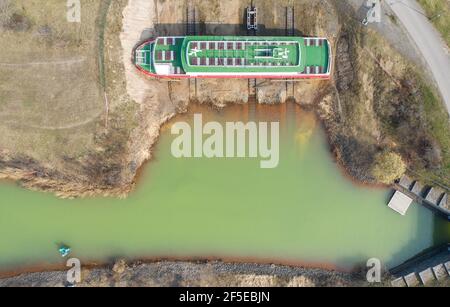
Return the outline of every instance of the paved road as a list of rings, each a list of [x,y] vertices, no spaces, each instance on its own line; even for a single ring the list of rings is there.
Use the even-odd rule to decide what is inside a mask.
[[[450,57],[438,31],[433,26],[427,17],[422,14],[423,10],[415,0],[389,0],[386,1],[403,24],[417,45],[427,62],[435,79],[447,107],[448,112],[450,113]]]

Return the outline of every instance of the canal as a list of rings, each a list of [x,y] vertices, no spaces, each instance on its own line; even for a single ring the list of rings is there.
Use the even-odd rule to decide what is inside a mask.
[[[73,249],[72,256],[80,258],[82,262],[105,261],[116,257],[137,258],[204,258],[213,257],[330,266],[348,269],[365,263],[369,258],[378,257],[387,266],[397,265],[426,248],[449,240],[449,225],[419,205],[412,206],[404,218],[386,207],[389,191],[356,185],[346,178],[333,160],[328,148],[324,132],[314,116],[292,105],[282,106],[237,106],[218,111],[197,107],[192,112],[178,117],[163,128],[161,137],[156,147],[153,160],[144,167],[136,189],[127,199],[99,198],[71,200],[61,200],[49,194],[29,191],[10,183],[0,184],[0,271],[37,265],[58,264],[62,261],[58,253],[58,245],[65,243]],[[216,158],[176,159],[171,155],[171,145],[174,138],[170,132],[170,125],[179,121],[192,122],[194,112],[203,112],[203,120],[220,122],[258,120],[280,122],[280,158],[278,168],[260,169],[260,159],[220,159]]]

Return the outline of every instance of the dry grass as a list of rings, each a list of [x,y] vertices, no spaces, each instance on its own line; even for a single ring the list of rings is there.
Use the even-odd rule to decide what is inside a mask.
[[[0,28],[6,27],[11,22],[14,11],[14,8],[12,3],[11,0],[0,0]]]
[[[440,155],[442,158],[442,164],[437,168],[431,169],[423,168],[417,170],[422,177],[428,180],[430,184],[440,183],[450,188],[450,122],[447,111],[445,107],[440,100],[439,96],[433,88],[424,81],[420,81],[420,86],[422,94],[425,114],[427,118],[427,128],[429,132],[438,143],[440,146]]]
[[[450,171],[450,132],[449,118],[442,101],[438,99],[432,86],[424,80],[420,72],[402,58],[393,50],[383,42],[382,38],[372,35],[367,37],[368,47],[380,61],[374,66],[371,75],[374,92],[374,111],[380,126],[384,143],[399,151],[408,162],[410,171],[414,172],[414,178],[419,174],[423,176],[423,180],[429,183],[436,182],[449,186],[450,182],[448,175]],[[382,54],[389,54],[390,58],[382,58]]]
[[[0,35],[0,148],[15,157],[30,157],[50,169],[58,170],[75,181],[81,177],[83,183],[98,184],[105,189],[112,186],[125,186],[132,181],[135,169],[129,165],[136,164],[133,157],[133,150],[130,136],[139,119],[136,104],[128,97],[119,36],[122,28],[122,12],[127,0],[82,0],[82,23],[76,24],[66,22],[66,4],[58,0],[41,1],[17,0],[12,8],[14,18],[8,21],[8,26]],[[440,103],[423,88],[418,89],[425,99],[425,104],[421,103],[420,96],[412,93],[417,86],[406,87],[396,84],[413,78],[403,59],[372,34],[362,35],[351,20],[339,21],[330,2],[319,4],[308,1],[296,1],[284,0],[276,5],[272,1],[256,0],[256,5],[264,9],[261,18],[269,28],[284,23],[284,5],[294,5],[297,13],[317,8],[317,15],[307,15],[296,19],[296,28],[307,34],[325,35],[335,42],[342,23],[350,45],[350,59],[353,65],[354,80],[347,91],[341,91],[341,105],[331,113],[343,115],[337,121],[334,142],[342,148],[343,156],[349,155],[347,166],[356,169],[356,177],[365,180],[373,157],[379,149],[389,146],[408,156],[408,162],[417,166],[417,170],[426,169],[432,172],[448,172],[448,129],[436,105]],[[216,0],[209,5],[226,13],[220,16],[202,15],[207,9],[206,2],[201,2],[199,21],[217,23],[212,31],[223,31],[230,26],[221,24],[227,22],[238,24],[243,16],[235,13],[244,11],[245,1],[234,0],[226,5]],[[160,23],[180,22],[186,10],[181,1],[158,1],[157,12]],[[177,102],[170,101],[169,97],[155,96],[158,101],[152,111],[171,112]],[[436,147],[433,142],[438,142],[442,149],[444,169],[433,160],[435,153],[426,149]],[[108,129],[106,131],[104,89],[108,93],[109,101]],[[298,86],[297,93],[301,101],[305,96]],[[424,155],[429,155],[429,161],[422,162]],[[368,55],[365,49],[370,50],[373,55]],[[412,130],[420,133],[411,134]]]
[[[0,143],[2,148],[10,152],[23,154],[51,164],[63,155],[80,156],[92,143],[92,135],[96,122],[103,111],[103,104],[98,85],[95,53],[96,29],[95,24],[98,8],[98,1],[84,1],[82,8],[82,20],[80,24],[68,23],[66,19],[66,4],[58,0],[40,1],[16,0],[14,4],[14,11],[21,21],[25,20],[29,26],[27,30],[18,30],[13,27],[1,32],[0,37],[1,46],[0,53]]]
[[[444,185],[450,186],[449,169],[450,150],[449,152],[450,133],[449,120],[443,104],[436,96],[432,87],[422,80],[420,72],[389,45],[383,37],[371,30],[363,30],[356,24],[352,25],[350,20],[343,23],[342,39],[348,40],[349,51],[340,53],[339,48],[336,68],[338,73],[336,77],[340,98],[341,113],[336,111],[340,108],[324,105],[329,109],[322,112],[327,116],[334,118],[334,123],[327,123],[331,136],[331,140],[338,150],[338,157],[355,177],[370,182],[374,180],[369,175],[374,156],[384,149],[389,149],[402,155],[414,177],[418,174],[423,175],[422,181],[430,182],[434,181]],[[350,69],[345,70],[345,65],[339,65],[346,56],[349,56]],[[351,81],[343,86],[339,85],[347,79]]]
[[[441,33],[448,46],[450,46],[450,0],[417,0],[425,10],[426,13],[435,26]]]
[[[81,23],[68,23],[66,2],[58,0],[40,1],[18,0],[14,2],[14,18],[0,35],[0,132],[0,148],[4,154],[0,159],[0,165],[8,167],[12,156],[15,161],[26,161],[18,164],[26,171],[42,173],[44,177],[54,181],[48,184],[44,183],[42,188],[58,191],[59,195],[70,196],[84,193],[78,188],[88,191],[121,188],[129,183],[133,178],[131,174],[123,175],[123,170],[128,167],[124,162],[127,151],[127,143],[131,129],[135,126],[135,110],[126,93],[123,69],[121,62],[119,34],[121,29],[121,12],[126,1],[94,0],[81,1]],[[107,130],[104,90],[109,91],[110,105]],[[40,180],[36,178],[35,187],[41,187]],[[32,182],[26,182],[26,186],[34,186]]]

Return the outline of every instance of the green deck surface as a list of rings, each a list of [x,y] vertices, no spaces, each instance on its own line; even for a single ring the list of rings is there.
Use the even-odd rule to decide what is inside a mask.
[[[328,42],[326,41],[320,46],[306,46],[305,38],[299,37],[263,37],[253,36],[249,37],[245,36],[185,36],[187,37],[176,38],[174,45],[164,45],[156,42],[145,45],[140,49],[149,51],[147,57],[146,64],[136,64],[148,72],[156,73],[153,61],[153,53],[161,51],[175,51],[175,56],[173,61],[156,61],[156,64],[161,63],[171,63],[173,67],[180,67],[184,73],[286,73],[304,73],[307,66],[318,66],[322,67],[323,73],[327,73],[329,61],[329,51]],[[189,64],[194,56],[198,58],[239,58],[247,60],[247,65],[237,66],[194,66]],[[201,50],[200,45],[203,42],[225,42],[248,42],[252,43],[267,42],[262,45],[247,45],[242,49],[220,50],[218,48]],[[257,58],[257,56],[264,55],[262,50],[268,50],[270,58]],[[198,52],[193,52],[191,47],[193,42],[198,42]],[[272,42],[296,43],[289,45],[273,45]],[[265,66],[257,66],[262,62]],[[274,66],[266,66],[270,62]]]
[[[172,62],[172,64],[176,67],[183,67],[182,64],[181,57],[182,59],[182,47],[184,43],[184,38],[177,38],[174,45],[166,45],[156,44],[155,52],[160,51],[175,51],[175,59],[172,61],[157,61],[157,63],[167,63]]]
[[[146,55],[146,63],[148,64],[138,63],[134,62],[143,69],[150,72],[155,72],[153,64],[152,54],[153,50],[154,44],[145,44],[140,50],[145,51],[149,51]]]
[[[273,46],[267,45],[249,46],[243,49],[229,50],[221,50],[217,49],[209,50],[200,50],[197,54],[191,44],[189,47],[188,56],[191,61],[194,57],[203,58],[241,58],[247,60],[251,63],[255,64],[268,62],[275,63],[289,63],[290,66],[298,66],[299,58],[299,44],[286,46]],[[285,50],[286,52],[287,58],[283,58],[277,54],[282,55]],[[268,51],[266,55],[264,51]],[[262,58],[267,56],[270,58]]]

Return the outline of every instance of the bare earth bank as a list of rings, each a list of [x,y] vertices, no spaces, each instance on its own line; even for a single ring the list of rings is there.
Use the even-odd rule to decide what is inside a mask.
[[[22,119],[17,119],[14,124],[3,123],[5,140],[0,138],[0,178],[10,178],[29,188],[54,192],[61,197],[77,197],[101,194],[106,195],[126,196],[133,188],[138,170],[151,156],[151,149],[158,137],[161,125],[177,114],[185,111],[194,102],[218,107],[249,102],[248,80],[207,80],[168,82],[152,79],[142,75],[132,65],[131,56],[134,46],[148,38],[160,35],[185,35],[186,12],[188,1],[104,0],[90,10],[91,23],[97,24],[97,30],[80,37],[79,29],[74,29],[74,39],[61,48],[70,49],[79,41],[87,46],[76,51],[89,60],[86,69],[99,68],[98,76],[105,84],[98,88],[95,81],[85,84],[93,92],[98,92],[94,119],[86,123],[81,121],[58,123],[65,117],[57,110],[70,110],[79,105],[79,96],[61,101],[67,105],[47,110],[44,106],[32,111],[27,119],[25,111],[30,102],[23,101]],[[450,158],[449,120],[440,112],[442,105],[422,78],[416,67],[406,60],[376,31],[362,27],[356,18],[358,12],[344,1],[280,1],[258,0],[256,4],[260,9],[261,35],[284,34],[286,22],[286,6],[293,6],[296,13],[295,23],[296,35],[325,36],[331,40],[335,56],[334,75],[331,81],[304,81],[292,84],[262,80],[258,81],[256,95],[258,103],[281,104],[292,98],[299,104],[315,111],[324,123],[334,155],[353,179],[374,185],[378,182],[371,174],[374,158],[379,152],[388,149],[401,155],[410,169],[447,184]],[[197,20],[201,34],[246,34],[242,27],[242,14],[249,1],[238,0],[212,1],[190,1],[197,9]],[[34,37],[36,32],[64,26],[57,24],[39,28],[37,22],[19,34]],[[37,42],[33,50],[43,49],[42,56],[48,53],[48,43]],[[50,97],[55,105],[58,97],[69,97],[68,93],[57,92]],[[6,39],[19,35],[18,29],[8,29]],[[40,143],[16,143],[29,138]],[[31,128],[26,128],[29,122],[38,119],[38,123]],[[54,117],[55,125],[49,127],[49,116]],[[0,117],[7,111],[12,108],[0,109]],[[19,98],[4,96],[12,102]],[[41,103],[46,105],[46,99],[30,105]],[[32,89],[30,95],[42,89]],[[18,73],[18,80],[26,74]],[[103,37],[98,46],[98,36]]]
[[[234,264],[219,262],[204,262],[200,263],[186,262],[163,262],[127,264],[123,261],[119,261],[113,266],[101,268],[86,269],[82,271],[82,282],[77,286],[86,287],[138,287],[177,286],[189,287],[202,286],[224,286],[276,287],[280,286],[301,287],[344,286],[361,286],[366,284],[359,274],[342,273],[318,269],[306,269],[298,267],[246,263],[242,264]],[[4,279],[0,279],[0,287],[61,287],[67,285],[66,272],[62,271],[51,271],[53,272],[32,273]]]
[[[131,51],[136,43],[152,36],[168,34],[183,35],[187,1],[172,0],[119,0],[110,2],[104,32],[105,89],[94,89],[100,92],[94,112],[102,114],[92,122],[84,125],[54,126],[58,135],[46,143],[51,153],[38,151],[45,147],[20,147],[0,139],[0,178],[16,179],[25,187],[55,192],[60,197],[76,197],[100,194],[125,195],[132,190],[138,170],[151,156],[151,148],[158,138],[160,126],[175,115],[185,111],[192,102],[220,107],[235,103],[247,103],[249,99],[247,80],[199,80],[194,84],[188,80],[169,83],[148,78],[138,73],[130,62]],[[441,135],[433,126],[443,118],[429,117],[429,93],[416,69],[387,43],[385,39],[373,30],[363,28],[353,19],[354,9],[343,2],[303,0],[294,2],[296,15],[295,27],[300,32],[296,34],[327,36],[332,43],[335,54],[335,69],[331,82],[307,81],[296,83],[293,87],[271,82],[259,82],[256,93],[259,103],[283,103],[290,98],[316,112],[323,122],[335,155],[351,176],[359,181],[372,184],[376,183],[369,171],[376,153],[386,148],[399,152],[412,169],[437,176],[448,175],[449,133]],[[107,268],[86,270],[83,285],[101,286],[106,285],[294,285],[318,286],[359,284],[359,278],[344,273],[269,265],[209,263],[160,262],[147,264],[120,265],[114,270]],[[242,23],[242,13],[248,0],[211,1],[192,1],[198,8],[198,20],[204,33],[227,34],[241,33],[238,25]],[[257,5],[261,10],[261,22],[265,24],[267,33],[272,28],[283,28],[285,7],[292,5],[292,1],[257,0]],[[0,281],[0,286],[17,285],[54,286],[63,285],[65,272],[48,272],[30,274]],[[17,122],[6,131],[20,132],[23,137],[48,139],[48,127],[16,130]],[[75,154],[71,149],[71,136],[84,136],[82,150]],[[98,54],[82,53],[94,62],[85,67],[95,67]],[[96,40],[96,36],[87,39],[90,47]],[[33,119],[37,117],[39,109],[31,113]],[[448,128],[448,118],[445,124],[435,126]],[[72,106],[77,105],[79,99],[73,99]],[[2,108],[0,116],[8,116]],[[103,99],[104,90],[109,99]],[[67,152],[55,149],[68,148]],[[54,97],[65,96],[58,93]],[[60,114],[55,114],[56,122]]]

